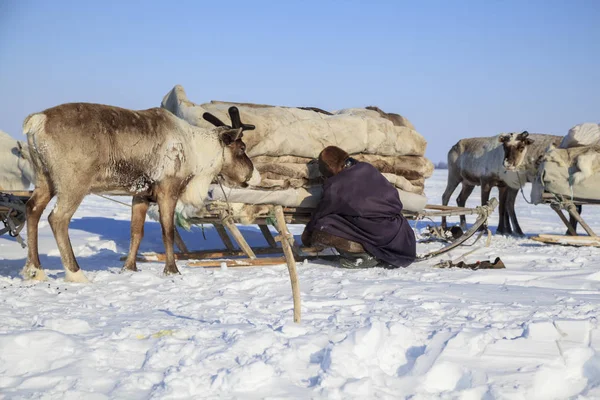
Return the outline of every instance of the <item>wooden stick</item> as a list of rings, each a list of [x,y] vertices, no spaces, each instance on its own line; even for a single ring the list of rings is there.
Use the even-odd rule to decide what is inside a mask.
[[[562,221],[566,226],[570,234],[574,236],[578,236],[575,229],[567,218],[566,218],[561,209],[556,203],[552,203],[550,206],[558,215]]]
[[[211,223],[215,223],[222,224],[222,219],[215,215],[209,215],[201,218],[195,217],[189,219],[189,223],[194,224]],[[310,221],[310,215],[286,215],[285,217],[286,223],[304,224]],[[266,225],[269,223],[267,218],[260,217],[253,220],[253,224],[262,225]],[[240,223],[243,217],[236,216],[234,215],[230,217],[236,222]]]
[[[223,220],[223,225],[228,228],[232,235],[234,239],[242,250],[248,257],[252,259],[256,258],[256,256],[252,249],[248,244],[243,236],[231,218],[225,217]]]
[[[232,251],[236,249],[235,248],[227,232],[223,226],[223,225],[217,223],[213,223],[213,225],[222,241],[228,250]]]
[[[437,205],[427,204],[424,208],[429,210],[448,211],[468,211],[472,210],[470,208],[460,207],[451,206]]]
[[[229,267],[238,267],[259,266],[263,266],[282,265],[287,263],[285,257],[266,257],[264,258],[257,258],[253,259],[245,258],[240,259],[216,260],[194,261],[188,262],[186,266],[193,267],[220,267],[223,262]]]
[[[246,256],[246,254],[241,250],[204,250],[202,251],[194,251],[186,253],[175,253],[174,255],[176,260],[193,260],[210,259]],[[140,262],[146,262],[165,261],[166,257],[164,253],[143,253],[137,256],[136,260]],[[274,249],[269,247],[267,248],[258,248],[254,249],[255,254],[282,254],[282,249],[278,252]],[[121,261],[126,260],[126,257],[122,257]]]
[[[569,236],[561,235],[542,234],[531,238],[532,240],[545,243],[552,244],[566,245],[579,246],[585,246],[600,247],[600,237],[594,236]]]
[[[32,196],[34,191],[11,190],[1,190],[2,193],[10,194],[17,197],[24,197],[28,198]]]
[[[187,263],[187,267],[194,267],[215,268],[220,267],[223,262],[229,267],[246,267],[271,266],[287,264],[285,257],[263,257],[265,258],[248,259],[250,258],[229,259],[196,261],[191,261]],[[334,261],[338,259],[338,256],[334,255],[324,255],[316,256],[311,255],[311,256],[302,256],[299,261],[308,260],[319,260]]]
[[[294,322],[299,323],[301,319],[301,307],[300,290],[299,286],[295,260],[290,241],[293,242],[293,236],[288,232],[282,206],[275,206],[275,212],[276,222],[280,233],[285,238],[281,242],[287,263],[292,289],[294,312]]]
[[[239,257],[247,255],[241,250],[204,250],[200,251],[193,251],[186,253],[175,253],[174,255],[176,260],[191,260],[214,259],[233,257]],[[136,261],[141,262],[150,262],[165,261],[166,258],[164,253],[143,253],[137,256]],[[270,247],[253,248],[254,253],[258,255],[264,255],[283,254],[283,249],[279,247],[274,248]],[[325,258],[329,256],[318,256],[323,250],[310,247],[305,248],[301,248],[303,255],[300,260],[311,257]],[[125,261],[127,256],[121,257],[121,261]]]
[[[270,247],[274,248],[278,247],[276,242],[274,238],[267,225],[259,225],[260,230]]]
[[[179,232],[177,228],[175,228],[174,231],[174,239],[175,243],[180,251],[180,252],[184,253],[188,253],[189,251]]]
[[[589,235],[593,237],[597,235],[594,232],[589,226],[583,219],[578,212],[577,213],[576,207],[573,203],[569,203],[566,207],[571,216],[573,216],[579,223]]]

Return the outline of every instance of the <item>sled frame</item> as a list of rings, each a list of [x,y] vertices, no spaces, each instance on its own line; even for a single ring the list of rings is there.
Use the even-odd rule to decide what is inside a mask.
[[[268,206],[272,211],[269,217],[258,217],[253,222],[260,230],[268,245],[267,247],[258,247],[252,248],[247,242],[235,223],[241,223],[241,217],[231,214],[226,207],[214,207],[210,213],[200,218],[190,218],[189,223],[195,225],[212,224],[215,228],[226,248],[221,250],[207,250],[175,253],[176,260],[189,260],[188,267],[219,267],[224,263],[229,267],[239,267],[260,266],[284,264],[288,261],[287,254],[283,257],[272,257],[276,255],[283,255],[285,251],[284,246],[280,247],[276,244],[281,241],[282,232],[287,231],[287,224],[307,224],[310,220],[313,209],[303,208],[285,207],[273,205]],[[404,217],[411,220],[431,219],[441,217],[468,215],[477,215],[477,221],[461,236],[440,249],[418,256],[417,261],[423,261],[441,255],[458,247],[467,241],[483,228],[487,227],[487,220],[499,203],[494,197],[487,205],[471,208],[435,205],[427,205],[422,212],[403,212]],[[334,259],[338,256],[324,254],[323,250],[301,246],[294,241],[292,236],[289,240],[294,261],[299,261],[319,259]],[[164,253],[144,253],[138,256],[137,261],[164,261],[165,257]],[[274,226],[278,234],[274,238],[269,228],[270,225]],[[256,255],[268,255],[268,258],[260,258]],[[234,248],[233,243],[237,244],[239,249]]]
[[[554,194],[546,192],[542,196],[543,204],[548,204],[557,214],[566,227],[570,235],[559,235],[541,234],[532,238],[532,240],[548,244],[554,244],[576,246],[583,246],[600,247],[600,238],[577,211],[576,205],[600,205],[600,200],[596,200],[573,198],[568,198],[562,195]],[[565,215],[563,211],[572,216],[585,231],[587,235],[580,236],[576,234],[576,230]]]

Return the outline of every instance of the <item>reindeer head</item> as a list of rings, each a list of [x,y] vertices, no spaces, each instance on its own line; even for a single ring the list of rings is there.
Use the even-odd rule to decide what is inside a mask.
[[[224,179],[227,185],[233,187],[237,186],[246,187],[250,184],[257,184],[260,180],[260,176],[255,169],[251,160],[246,153],[246,146],[242,139],[244,130],[251,130],[255,129],[255,125],[243,124],[241,121],[239,111],[235,106],[229,108],[229,114],[232,122],[232,126],[227,125],[215,116],[207,112],[202,115],[204,119],[217,127],[219,138],[223,147],[223,165],[219,175]]]
[[[503,164],[506,169],[512,171],[518,169],[525,159],[525,156],[527,152],[528,146],[532,144],[535,141],[527,137],[529,134],[526,130],[518,134],[516,133],[502,134],[499,137],[499,141],[503,144],[504,154]]]

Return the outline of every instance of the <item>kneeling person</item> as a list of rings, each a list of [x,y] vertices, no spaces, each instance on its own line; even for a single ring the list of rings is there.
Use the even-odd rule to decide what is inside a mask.
[[[322,199],[302,235],[302,241],[305,246],[334,247],[340,254],[341,267],[352,268],[385,267],[390,268],[406,267],[416,259],[416,242],[414,233],[408,222],[401,213],[403,208],[397,189],[374,167],[367,163],[356,161],[343,150],[334,146],[329,146],[320,153],[318,160],[320,172],[325,179]]]

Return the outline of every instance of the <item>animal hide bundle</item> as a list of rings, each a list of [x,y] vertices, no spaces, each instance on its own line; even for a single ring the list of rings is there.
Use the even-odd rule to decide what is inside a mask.
[[[583,200],[600,200],[600,185],[597,184],[600,171],[600,146],[583,146],[564,149],[551,146],[541,161],[538,177],[532,188],[532,199],[536,204],[542,202],[542,194],[546,192],[564,196],[568,199],[572,197]]]
[[[567,135],[563,139],[559,147],[564,149],[568,148],[593,145],[600,145],[600,124],[592,123],[584,123],[575,126],[570,129]]]
[[[262,180],[258,187],[265,188],[279,188],[298,187],[322,183],[317,163],[313,159],[288,156],[275,157],[265,156],[260,156],[253,158],[254,167],[260,172]],[[367,162],[374,166],[393,184],[400,189],[415,193],[423,193],[424,180],[432,175],[434,167],[432,163],[424,157],[406,156],[390,157],[366,154],[352,155],[356,160]]]
[[[224,121],[228,120],[227,111],[230,106],[237,105],[243,122],[257,126],[256,130],[246,132],[243,137],[247,147],[247,154],[251,157],[264,155],[271,156],[285,155],[302,157],[315,158],[324,147],[331,145],[341,147],[350,154],[364,153],[391,156],[405,155],[424,156],[427,142],[419,133],[407,126],[396,126],[390,119],[382,117],[380,111],[354,108],[342,110],[327,114],[299,108],[231,103],[213,101],[197,105],[188,100],[183,88],[177,85],[163,99],[162,106],[192,124],[200,126],[211,126],[201,117],[205,112],[209,112]]]
[[[305,198],[304,192],[292,192],[296,190],[308,190],[311,194],[314,189],[319,189],[323,182],[315,159],[323,148],[332,144],[341,148],[358,160],[370,163],[390,181],[408,201],[411,210],[415,211],[427,202],[423,195],[425,179],[432,175],[434,168],[433,163],[424,157],[426,142],[407,119],[398,114],[386,113],[377,107],[353,108],[330,112],[314,108],[300,108],[214,101],[197,105],[189,100],[183,88],[177,84],[163,99],[161,106],[194,125],[210,127],[210,123],[203,119],[204,112],[209,112],[223,121],[228,121],[227,109],[234,104],[239,110],[243,123],[255,125],[257,129],[244,132],[244,141],[247,146],[247,152],[261,176],[261,182],[253,187],[257,196],[243,197],[256,204],[256,200],[262,203],[264,195],[259,191],[279,191],[280,196],[266,196],[281,205],[283,195],[290,197],[284,203],[288,205],[296,203],[292,200],[297,197]]]

